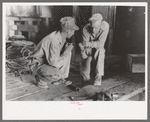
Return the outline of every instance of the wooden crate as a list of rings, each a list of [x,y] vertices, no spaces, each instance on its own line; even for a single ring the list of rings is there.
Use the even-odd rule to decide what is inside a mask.
[[[145,54],[128,54],[127,59],[127,67],[128,71],[132,72],[133,73],[144,73],[145,71]]]
[[[10,17],[6,17],[7,32],[7,36],[22,35],[24,35],[25,36],[27,40],[32,41],[34,42],[37,34],[39,31],[38,25],[39,27],[41,20],[41,18],[28,18],[30,17],[26,18]]]

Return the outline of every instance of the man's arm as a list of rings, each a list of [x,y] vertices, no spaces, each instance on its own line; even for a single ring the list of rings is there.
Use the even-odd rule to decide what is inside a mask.
[[[67,45],[65,48],[64,52],[63,52],[61,56],[59,51],[60,51],[58,44],[59,43],[54,42],[56,43],[51,44],[50,49],[49,60],[49,64],[53,66],[57,67],[58,62],[59,64],[64,63],[64,61],[66,57],[66,56],[70,55],[72,48],[73,50],[74,45],[72,43]]]
[[[49,52],[48,59],[47,58],[49,65],[54,66],[56,66],[58,62],[63,61],[59,59],[61,59],[60,54],[59,50],[60,52],[59,45],[57,42],[52,42],[54,43],[51,43],[49,50],[48,48]]]
[[[45,62],[44,61],[43,56],[44,56],[44,52],[42,48],[42,41],[44,40],[41,40],[41,41],[36,47],[32,53],[29,58],[33,60],[34,59],[38,59],[36,61],[40,62],[41,63]]]
[[[65,48],[62,54],[61,53],[61,57],[63,57],[69,54],[73,48],[75,44],[73,43],[65,43],[64,47],[65,45]]]
[[[89,42],[90,40],[89,28],[89,24],[88,24],[84,26],[82,32],[83,43],[84,42]]]
[[[84,51],[84,47],[83,43],[85,42],[89,42],[90,40],[90,36],[88,35],[90,35],[88,31],[89,25],[90,24],[88,24],[84,26],[82,32],[82,40],[80,44],[79,42],[79,46],[82,52],[83,49]]]
[[[79,42],[79,47],[81,51],[81,56],[84,60],[85,59],[88,57],[87,54],[87,48],[84,44],[86,41],[88,43],[90,40],[89,25],[88,23],[87,25],[85,25],[82,31],[82,40],[80,44]],[[91,43],[91,42],[90,41],[90,43]]]

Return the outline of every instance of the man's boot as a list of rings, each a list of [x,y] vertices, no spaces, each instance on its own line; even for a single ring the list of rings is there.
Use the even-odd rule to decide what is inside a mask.
[[[48,89],[49,88],[46,82],[41,82],[38,77],[37,74],[35,77],[36,81],[36,85],[41,88]]]
[[[95,85],[101,85],[102,80],[102,76],[99,76],[95,78],[94,86]]]

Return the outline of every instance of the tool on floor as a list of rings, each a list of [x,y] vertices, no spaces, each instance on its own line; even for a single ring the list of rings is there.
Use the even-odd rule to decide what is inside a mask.
[[[70,96],[71,100],[78,101],[112,101],[116,98],[114,97],[117,97],[115,93],[112,93],[112,96],[107,94],[107,91],[113,88],[121,85],[126,83],[127,82],[124,82],[117,84],[113,86],[107,88],[99,92],[94,94],[93,96],[88,97],[82,96],[84,97],[74,96],[75,97],[71,96],[71,98]]]
[[[111,93],[111,99],[114,101],[118,99],[119,95],[118,93]]]
[[[88,97],[84,97],[83,95],[83,97],[77,96],[73,97],[70,97],[71,100],[76,101],[82,101],[87,100]],[[93,101],[93,99],[89,99],[89,101]]]
[[[73,84],[69,84],[71,85],[67,85],[73,90],[78,91],[82,91],[82,88],[79,87]]]
[[[100,92],[101,94],[101,92],[105,94],[103,94],[104,99],[101,101],[116,101],[114,100],[118,99],[119,96],[118,93],[112,93],[109,95],[106,94],[107,91],[118,86],[122,85],[126,83],[126,80],[125,82],[119,83],[113,86],[111,86],[105,89]]]
[[[101,93],[94,93],[96,94],[90,97],[89,97],[81,96],[83,97],[78,96],[74,97],[70,97],[71,100],[76,101],[112,101],[110,97],[105,93],[103,92],[99,92]]]
[[[81,88],[77,86],[72,83],[73,84],[65,85],[62,84],[60,85],[67,86],[74,91],[82,91],[82,88]]]
[[[71,82],[73,81],[62,79],[56,80],[58,79],[53,78],[54,80],[52,83],[52,84],[57,85],[67,86],[74,91],[82,91],[82,89],[78,86],[76,86],[76,85]]]
[[[97,93],[96,92],[94,101],[112,101],[112,99],[108,96],[110,95],[108,95],[104,92],[99,92],[101,93]]]

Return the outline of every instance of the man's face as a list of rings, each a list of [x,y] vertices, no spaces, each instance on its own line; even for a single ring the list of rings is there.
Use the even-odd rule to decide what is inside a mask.
[[[76,30],[68,30],[68,31],[67,35],[68,33],[68,38],[70,38],[74,35],[75,31]]]
[[[93,22],[89,23],[91,24],[91,30],[93,34],[97,34],[99,32],[101,25],[102,22],[100,21],[95,21],[97,22]]]

